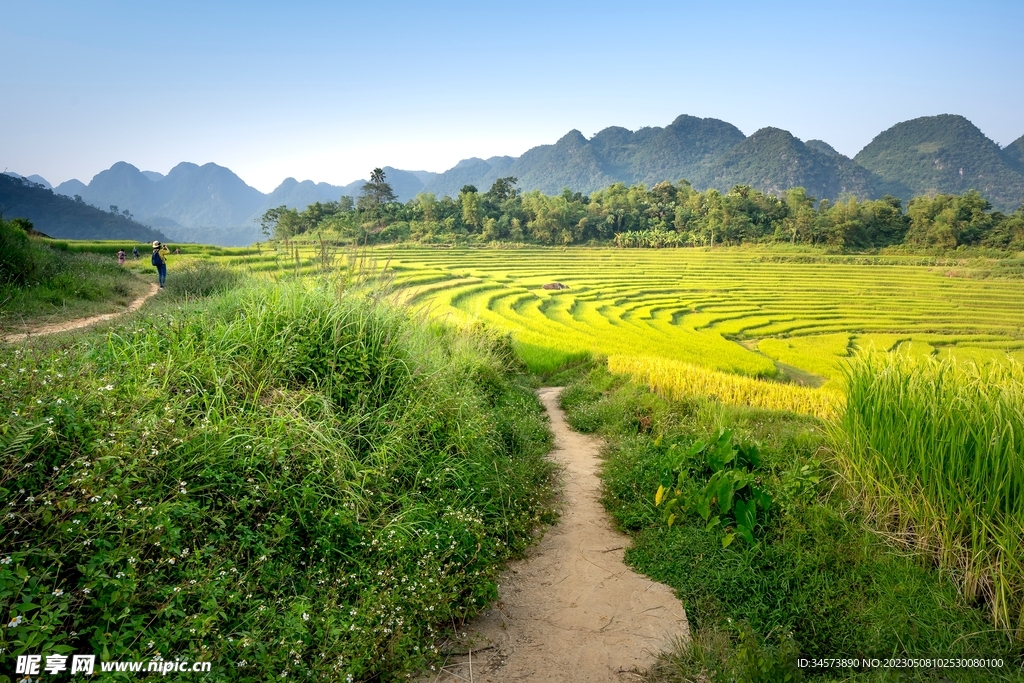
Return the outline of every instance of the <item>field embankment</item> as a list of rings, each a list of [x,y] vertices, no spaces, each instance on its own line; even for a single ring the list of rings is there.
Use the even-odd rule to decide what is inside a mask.
[[[436,662],[435,639],[442,630],[484,606],[494,595],[498,565],[527,546],[538,523],[550,519],[551,466],[543,460],[549,437],[533,392],[516,378],[517,362],[506,339],[415,320],[399,310],[307,283],[276,287],[251,283],[200,301],[173,294],[108,328],[76,339],[0,348],[0,402],[9,414],[0,433],[0,548],[0,595],[6,627],[0,633],[4,671],[17,653],[96,653],[103,661],[181,657],[214,662],[213,680],[392,678]]]

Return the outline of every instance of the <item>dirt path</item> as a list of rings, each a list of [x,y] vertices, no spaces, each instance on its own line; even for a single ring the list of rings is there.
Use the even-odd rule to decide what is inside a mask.
[[[462,654],[453,656],[431,681],[550,682],[595,682],[637,680],[631,672],[649,667],[659,651],[666,649],[674,637],[688,637],[688,624],[683,607],[668,587],[636,574],[623,563],[624,549],[629,543],[628,537],[614,530],[600,501],[599,458],[600,440],[571,431],[557,402],[561,388],[544,388],[538,393],[551,418],[556,448],[550,456],[564,468],[564,512],[559,524],[550,529],[524,560],[512,564],[501,578],[497,605],[467,625],[465,638],[447,648]]]
[[[87,327],[138,310],[144,302],[156,294],[159,290],[158,284],[152,283],[147,293],[132,301],[125,310],[62,322],[33,328],[23,333],[10,334],[1,338],[3,342],[11,343],[23,341],[29,337],[45,335]]]

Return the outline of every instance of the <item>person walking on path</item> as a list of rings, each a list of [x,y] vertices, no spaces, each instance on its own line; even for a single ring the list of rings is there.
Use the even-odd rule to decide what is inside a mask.
[[[132,251],[134,260],[139,260],[140,256],[138,248],[138,246],[134,246]]]
[[[119,265],[124,265],[126,258],[126,253],[124,249],[120,249],[117,253],[117,257]]]
[[[166,277],[166,256],[169,252],[168,248],[157,241],[152,242],[153,250],[151,261],[152,265],[156,266],[159,278],[159,288],[164,288]]]

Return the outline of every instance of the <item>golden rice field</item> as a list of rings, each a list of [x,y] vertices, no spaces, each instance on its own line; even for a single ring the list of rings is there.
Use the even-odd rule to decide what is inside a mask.
[[[821,257],[726,249],[623,250],[603,248],[441,249],[428,247],[377,248],[368,253],[376,271],[386,270],[397,297],[436,316],[487,324],[512,333],[528,357],[541,367],[574,353],[592,352],[612,358],[615,367],[646,380],[653,388],[675,395],[701,392],[727,402],[788,409],[825,416],[835,407],[835,398],[794,384],[831,391],[841,379],[843,362],[856,348],[871,348],[913,356],[951,357],[978,363],[1024,361],[1024,285],[1013,279],[970,279],[970,268],[955,269],[918,257]],[[329,259],[312,244],[281,250],[226,249],[187,246],[195,256],[228,262],[257,274],[314,273]],[[544,291],[543,284],[561,282],[569,289]],[[785,386],[749,378],[793,381]],[[352,258],[334,253],[335,264]]]
[[[908,257],[905,264],[886,256],[885,264],[863,257],[807,263],[747,251],[571,249],[471,250],[404,249],[383,253],[404,299],[438,314],[487,323],[511,331],[522,344],[565,351],[588,351],[635,360],[614,362],[656,382],[674,373],[653,368],[640,372],[637,357],[660,359],[722,372],[766,379],[783,374],[813,387],[840,378],[842,361],[858,346],[917,355],[952,356],[981,363],[1024,358],[1024,296],[1020,281],[947,277],[945,268],[912,263],[921,259]],[[568,290],[543,290],[542,284],[562,282]]]

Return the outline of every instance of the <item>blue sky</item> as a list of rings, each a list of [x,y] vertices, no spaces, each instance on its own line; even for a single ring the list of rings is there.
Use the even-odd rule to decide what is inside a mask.
[[[821,138],[851,157],[881,131],[908,118],[945,113],[964,114],[1002,146],[1024,134],[1024,2],[745,2],[715,3],[665,2],[374,3],[302,2],[61,2],[0,0],[0,44],[5,48],[0,70],[0,166],[24,174],[39,174],[56,184],[75,176],[84,181],[121,159],[146,170],[166,172],[179,161],[227,165],[253,186],[268,192],[287,176],[341,184],[363,177],[375,166],[443,171],[467,156],[517,155],[537,144],[553,142],[574,127],[589,137],[606,126],[664,126],[683,113],[729,121],[748,134],[768,125],[784,128],[803,139]]]

